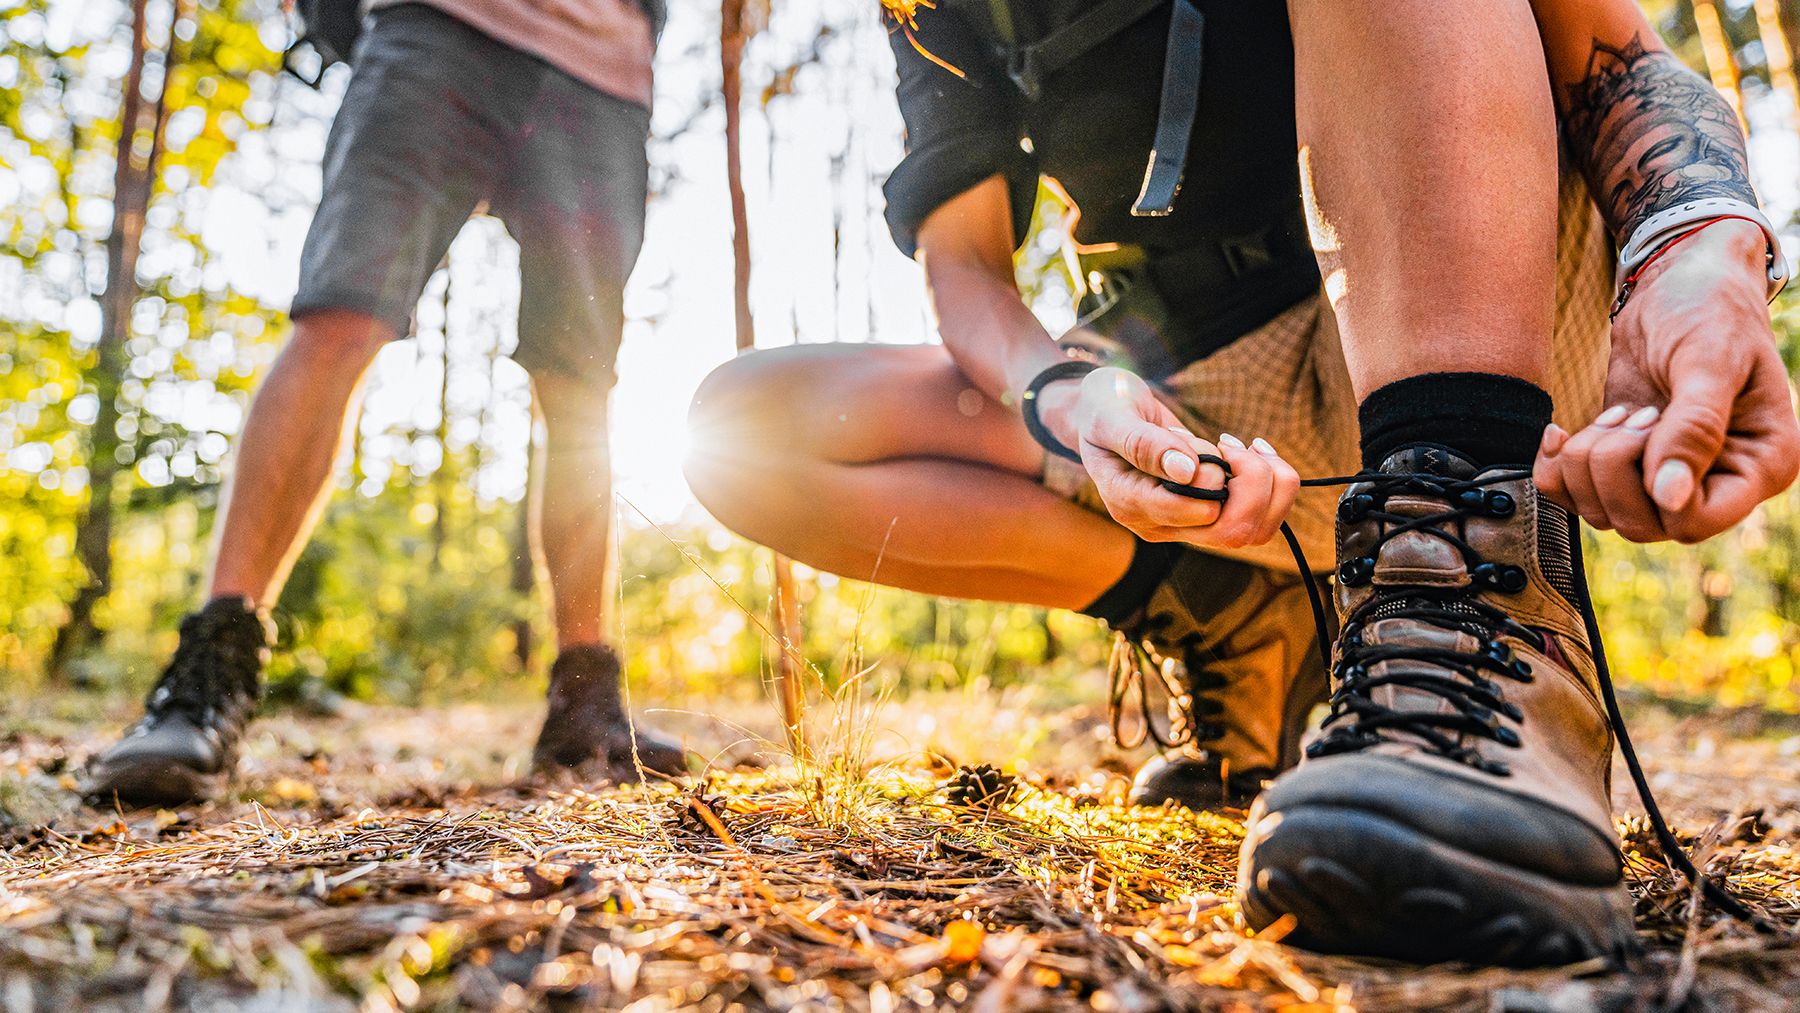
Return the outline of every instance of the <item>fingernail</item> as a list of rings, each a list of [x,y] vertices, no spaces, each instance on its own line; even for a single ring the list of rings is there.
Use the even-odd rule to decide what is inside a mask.
[[[1604,427],[1616,425],[1625,418],[1629,410],[1626,406],[1616,405],[1605,410],[1594,420],[1593,425]]]
[[[1561,450],[1569,438],[1569,434],[1555,423],[1550,423],[1544,430],[1540,446],[1541,453],[1547,456],[1553,456]]]
[[[1235,449],[1245,449],[1245,444],[1236,437],[1228,433],[1222,433],[1219,438],[1218,443],[1222,445]]]
[[[1278,455],[1274,448],[1265,439],[1258,437],[1253,440],[1251,446],[1259,453],[1269,457],[1277,457]]]
[[[1166,477],[1181,484],[1191,482],[1195,475],[1197,467],[1197,461],[1176,450],[1168,450],[1160,457],[1161,465]]]
[[[1627,428],[1637,430],[1648,429],[1660,415],[1660,409],[1654,406],[1646,406],[1633,413],[1625,424]]]
[[[1687,505],[1694,492],[1694,474],[1686,463],[1676,460],[1671,460],[1664,463],[1657,471],[1653,485],[1652,496],[1658,506],[1666,511],[1679,511]]]

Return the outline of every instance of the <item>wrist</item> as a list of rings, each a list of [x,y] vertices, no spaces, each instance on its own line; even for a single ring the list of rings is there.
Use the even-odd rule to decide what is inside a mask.
[[[1637,281],[1641,285],[1653,284],[1658,277],[1678,267],[1689,276],[1696,269],[1725,283],[1741,281],[1760,296],[1767,285],[1768,249],[1766,236],[1755,223],[1731,218],[1711,224],[1688,239],[1673,246],[1646,264]]]
[[[1025,386],[1020,397],[1021,412],[1027,431],[1037,443],[1052,454],[1078,461],[1080,457],[1076,448],[1076,428],[1072,420],[1074,407],[1080,401],[1082,386],[1076,382],[1098,368],[1094,363],[1076,359],[1063,359],[1039,371]]]

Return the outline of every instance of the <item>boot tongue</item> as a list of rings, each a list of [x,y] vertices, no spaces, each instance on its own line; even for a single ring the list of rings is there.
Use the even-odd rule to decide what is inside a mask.
[[[1474,477],[1480,469],[1467,457],[1443,445],[1420,443],[1403,447],[1388,456],[1377,470],[1385,474],[1426,474],[1449,479],[1466,480]]]
[[[1386,540],[1376,558],[1372,582],[1377,587],[1402,587],[1459,588],[1471,584],[1464,556],[1452,542],[1427,530],[1407,531]],[[1386,474],[1424,475],[1455,480],[1472,479],[1479,471],[1473,461],[1444,446],[1432,444],[1417,444],[1399,449],[1384,460],[1379,470]],[[1450,506],[1448,499],[1422,490],[1397,492],[1386,499],[1385,511],[1413,519],[1444,513]],[[1450,527],[1445,533],[1460,536],[1461,532]]]

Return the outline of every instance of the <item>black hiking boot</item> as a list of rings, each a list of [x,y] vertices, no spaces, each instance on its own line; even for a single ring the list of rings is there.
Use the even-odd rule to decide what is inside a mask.
[[[1111,704],[1115,736],[1127,748],[1149,738],[1165,750],[1137,771],[1130,799],[1133,804],[1157,805],[1170,801],[1194,809],[1247,806],[1267,781],[1297,762],[1309,713],[1326,698],[1326,681],[1306,587],[1299,576],[1189,550],[1139,614],[1119,624],[1112,667],[1113,685]],[[1160,728],[1144,705],[1136,734],[1126,734],[1119,713],[1135,682],[1140,705],[1146,703],[1145,689],[1152,681],[1163,687],[1168,699],[1167,725]]]
[[[1284,940],[1310,949],[1428,963],[1453,960],[1506,965],[1558,964],[1627,952],[1635,941],[1607,783],[1614,738],[1590,631],[1594,628],[1570,514],[1540,497],[1526,469],[1476,467],[1442,447],[1416,446],[1395,454],[1373,475],[1348,487],[1339,505],[1337,606],[1344,625],[1336,644],[1330,717],[1297,768],[1277,779],[1252,808],[1240,866],[1239,893],[1246,921],[1259,930],[1290,914],[1296,922]]]
[[[679,744],[638,724],[634,749],[632,724],[622,701],[622,663],[615,650],[605,645],[586,645],[562,651],[551,669],[547,715],[533,752],[532,769],[537,775],[623,782],[642,781],[644,772],[675,776],[687,773],[686,753]]]
[[[260,676],[275,634],[267,615],[240,598],[220,598],[182,619],[177,652],[146,699],[145,716],[125,732],[121,740],[90,763],[83,794],[97,806],[172,806],[207,800],[221,791],[235,770],[239,742],[260,695]]]

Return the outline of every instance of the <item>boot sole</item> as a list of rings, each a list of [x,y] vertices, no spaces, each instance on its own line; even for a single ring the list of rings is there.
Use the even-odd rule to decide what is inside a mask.
[[[1389,958],[1424,964],[1451,961],[1518,967],[1568,964],[1600,956],[1618,960],[1638,950],[1629,901],[1622,883],[1599,887],[1575,885],[1470,854],[1381,816],[1345,807],[1312,805],[1292,807],[1258,821],[1247,833],[1238,889],[1246,921],[1260,931],[1290,913],[1297,923],[1282,941],[1319,952]]]
[[[172,806],[207,801],[222,793],[230,780],[227,773],[205,774],[173,760],[153,763],[138,762],[112,769],[99,767],[82,793],[92,805],[104,807],[116,804],[129,807]]]

